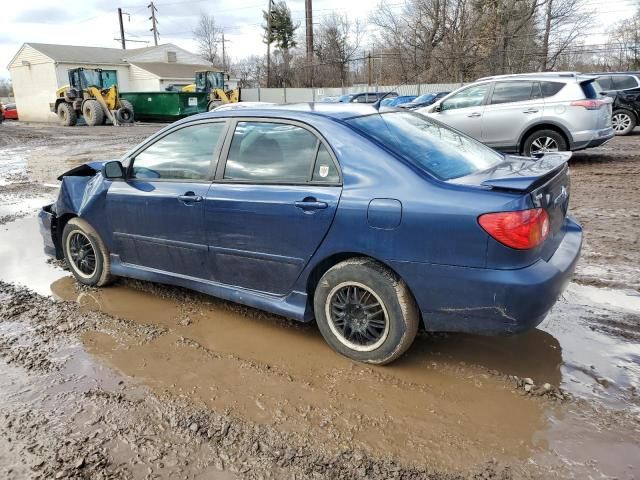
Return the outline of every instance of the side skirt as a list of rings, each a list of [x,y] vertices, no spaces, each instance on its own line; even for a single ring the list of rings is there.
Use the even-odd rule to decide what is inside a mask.
[[[289,318],[304,322],[310,322],[313,318],[313,313],[308,305],[306,292],[294,291],[285,296],[276,296],[237,287],[233,287],[206,280],[178,274],[174,274],[164,271],[122,262],[118,255],[111,254],[111,271],[114,275],[148,281],[183,287],[219,298],[259,309]]]

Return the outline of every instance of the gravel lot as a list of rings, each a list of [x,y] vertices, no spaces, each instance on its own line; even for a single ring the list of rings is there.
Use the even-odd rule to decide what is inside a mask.
[[[67,478],[116,479],[143,478],[235,479],[282,478],[454,479],[607,478],[631,479],[640,477],[640,161],[640,132],[573,156],[571,211],[585,227],[585,246],[574,281],[540,328],[519,336],[494,338],[468,335],[421,334],[407,355],[388,367],[364,366],[338,356],[325,345],[315,325],[305,325],[178,288],[124,279],[105,289],[81,288],[61,264],[44,257],[36,216],[37,209],[57,196],[57,175],[88,160],[115,158],[162,126],[68,128],[7,122],[0,126],[0,479]]]

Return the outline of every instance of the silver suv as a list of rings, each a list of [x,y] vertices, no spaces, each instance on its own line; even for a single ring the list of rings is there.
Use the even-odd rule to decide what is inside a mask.
[[[594,78],[572,73],[506,75],[482,78],[453,92],[431,106],[416,110],[465,133],[498,150],[531,156],[557,151],[585,149],[603,144],[614,136],[611,120],[612,108],[612,99],[600,96],[593,84]]]

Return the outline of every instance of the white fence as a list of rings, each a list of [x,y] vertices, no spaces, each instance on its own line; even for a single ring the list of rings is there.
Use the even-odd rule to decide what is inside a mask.
[[[461,83],[449,83],[445,84],[418,84],[395,86],[377,86],[359,85],[351,87],[339,88],[248,88],[242,89],[241,95],[242,101],[258,101],[276,103],[286,103],[309,102],[319,101],[326,97],[338,96],[349,93],[370,92],[387,92],[391,91],[396,92],[400,95],[420,95],[426,93],[447,91],[452,91],[464,85]]]

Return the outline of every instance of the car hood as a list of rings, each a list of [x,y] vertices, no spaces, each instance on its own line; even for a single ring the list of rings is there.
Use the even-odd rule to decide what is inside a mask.
[[[559,152],[555,153],[548,153],[538,159],[505,154],[504,161],[485,171],[451,180],[450,183],[479,186],[505,190],[526,191],[530,190],[555,172],[561,169],[572,156],[572,152]]]
[[[106,160],[104,161],[96,161],[83,164],[73,168],[64,173],[60,175],[57,179],[61,181],[63,177],[70,176],[94,176],[97,172],[101,171],[104,164],[112,160]]]

